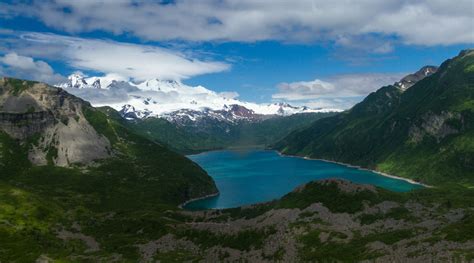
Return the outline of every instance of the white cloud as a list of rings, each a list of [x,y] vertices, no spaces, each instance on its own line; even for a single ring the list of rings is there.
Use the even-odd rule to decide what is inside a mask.
[[[230,65],[225,63],[212,61],[206,61],[188,57],[184,53],[164,48],[153,46],[123,43],[113,41],[93,39],[88,39],[50,34],[38,33],[23,33],[18,41],[28,42],[19,44],[18,50],[36,56],[45,56],[54,59],[58,59],[68,64],[75,69],[96,71],[105,74],[116,74],[133,79],[138,81],[153,78],[180,80],[194,76],[209,73],[224,71],[229,69]],[[24,45],[23,49],[20,45]]]
[[[17,15],[26,15],[40,18],[48,26],[74,33],[102,30],[118,34],[132,34],[146,40],[174,40],[207,41],[211,40],[226,41],[251,41],[270,40],[291,41],[295,42],[336,40],[342,36],[355,36],[374,33],[389,36],[397,36],[403,43],[427,45],[470,43],[474,43],[474,35],[472,29],[474,13],[474,2],[470,0],[459,0],[455,3],[443,0],[420,0],[416,1],[402,0],[370,0],[358,1],[336,0],[332,1],[320,0],[302,0],[296,1],[286,0],[266,1],[244,0],[239,1],[227,0],[207,0],[193,1],[177,0],[170,4],[162,5],[160,1],[148,2],[131,0],[99,1],[40,0],[27,5],[18,4],[14,5],[3,4],[2,9],[9,11],[0,14],[6,17]],[[387,52],[391,47],[382,47],[378,52]]]
[[[289,83],[281,83],[277,85],[279,92],[271,96],[275,99],[298,100],[313,99],[322,96],[326,95],[331,94],[337,91],[335,86],[331,83],[317,79],[312,81],[304,81]]]
[[[51,66],[47,63],[43,61],[39,60],[34,60],[33,58],[19,55],[13,52],[0,57],[0,67],[2,74],[20,78],[40,81],[52,84],[57,83],[65,79],[59,74],[55,73]]]
[[[325,98],[301,102],[296,104],[300,105],[299,104],[314,108],[333,109],[337,109],[342,110],[351,108],[354,105],[359,102],[363,99],[363,96],[357,96],[359,97],[355,97],[333,98]]]
[[[314,107],[334,108],[345,109],[349,108],[359,101],[365,96],[383,86],[388,85],[400,80],[405,74],[398,73],[392,74],[370,73],[364,74],[348,74],[335,76],[324,80],[317,79],[310,81],[303,81],[288,83],[281,83],[277,85],[278,92],[272,95],[272,98],[276,100],[290,101]]]
[[[234,91],[224,91],[226,92],[222,92],[218,93],[218,95],[224,98],[229,99],[235,99],[239,97],[240,96],[239,93],[238,93]]]

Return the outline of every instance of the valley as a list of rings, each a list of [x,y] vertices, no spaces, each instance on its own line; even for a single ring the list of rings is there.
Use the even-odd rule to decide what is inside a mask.
[[[0,263],[354,263],[474,263],[474,0],[449,1],[311,0],[245,1],[225,0],[1,0],[0,5]]]
[[[438,67],[425,69],[393,85],[382,87],[349,110],[340,113],[311,112],[281,116],[268,116],[255,120],[203,118],[194,120],[187,118],[174,121],[150,116],[132,119],[110,106],[94,107],[88,102],[59,88],[36,82],[4,77],[0,81],[0,260],[8,262],[154,262],[181,262],[185,261],[222,262],[248,261],[257,262],[344,261],[472,261],[474,257],[474,209],[472,124],[474,51],[466,50]],[[224,164],[250,169],[244,173],[260,170],[259,164],[276,169],[254,186],[281,180],[285,187],[262,199],[250,199],[250,188],[218,187],[210,175],[219,163],[211,159],[212,167],[195,158],[210,156],[211,151],[187,158],[183,154],[250,145],[270,147],[285,154],[342,162],[396,175],[434,186],[417,188],[405,182],[334,164],[280,156],[274,151],[256,151],[248,158]],[[191,211],[178,207],[186,201],[234,189],[249,195],[249,199],[223,209]],[[199,112],[245,117],[247,110],[230,104],[227,111],[216,109]],[[303,177],[305,165],[308,171],[320,170],[303,181],[289,181],[291,170]],[[271,178],[275,171],[282,172],[280,177]],[[226,151],[216,159],[225,161]],[[273,162],[264,164],[270,158],[276,158]],[[257,186],[255,192],[266,192]]]
[[[396,192],[405,192],[422,188],[422,185],[409,183],[409,182],[388,177],[369,171],[327,162],[279,155],[277,151],[266,150],[243,149],[239,150],[226,150],[209,152],[187,156],[204,168],[214,180],[221,194],[216,196],[188,203],[183,207],[187,210],[198,210],[232,208],[270,201],[280,198],[297,187],[315,180],[336,179],[344,179],[355,183],[372,185]]]

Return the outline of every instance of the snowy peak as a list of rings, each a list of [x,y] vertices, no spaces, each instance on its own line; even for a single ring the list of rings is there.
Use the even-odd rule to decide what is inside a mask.
[[[67,82],[60,84],[59,86],[63,88],[78,88],[78,89],[86,87],[88,85],[84,78],[84,76],[79,74],[73,74],[69,76]]]
[[[150,79],[152,80],[148,80],[136,85],[139,89],[149,91],[157,91],[166,92],[179,90],[183,85],[183,84],[174,80],[168,80]]]
[[[91,86],[94,88],[98,89],[102,88],[101,87],[100,79],[96,79],[92,84]]]
[[[197,110],[183,109],[168,113],[161,116],[162,117],[173,123],[184,126],[187,125],[199,125],[204,122],[208,122],[212,121],[223,122],[231,124],[235,124],[242,121],[249,122],[255,122],[260,121],[269,117],[268,115],[258,114],[252,110],[240,105],[235,104],[231,105],[225,105],[223,109],[218,110],[214,110],[209,108],[205,108],[201,110]]]
[[[81,74],[76,73],[69,76],[67,81],[63,83],[56,85],[58,87],[68,89],[66,88],[83,89],[91,88],[100,89],[101,87],[100,80],[98,79],[92,82],[88,83],[85,76]]]
[[[426,77],[431,75],[436,72],[438,68],[435,66],[425,66],[416,72],[412,74],[410,74],[401,79],[400,81],[395,83],[395,85],[403,91],[407,90],[409,88],[419,81],[425,78]]]
[[[246,108],[243,106],[235,104],[231,105],[229,106],[231,107],[224,108],[224,112],[228,112],[235,116],[241,117],[244,118],[249,118],[255,115],[255,112]],[[229,110],[226,110],[227,109]]]
[[[174,118],[181,119],[197,120],[205,116],[216,119],[226,119],[232,122],[239,120],[258,120],[265,116],[286,116],[299,113],[320,112],[327,111],[320,109],[313,109],[306,107],[298,107],[283,103],[262,104],[243,101],[233,98],[228,98],[220,93],[210,90],[202,86],[189,86],[174,80],[168,80],[152,79],[137,83],[125,80],[119,76],[110,74],[102,77],[88,77],[78,74],[74,74],[69,77],[67,82],[56,85],[66,89],[73,94],[89,101],[94,106],[109,106],[117,110],[126,118],[130,120],[151,117],[162,117],[170,120]]]
[[[151,113],[151,112],[146,110],[144,111],[140,110],[136,110],[132,105],[128,104],[124,105],[123,105],[122,109],[119,112],[121,116],[128,120],[142,119],[148,117]]]

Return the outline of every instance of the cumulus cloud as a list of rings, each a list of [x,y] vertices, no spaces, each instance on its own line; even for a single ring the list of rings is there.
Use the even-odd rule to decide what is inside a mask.
[[[21,34],[20,39],[16,41],[17,49],[29,54],[41,57],[46,56],[52,59],[59,59],[72,67],[76,69],[100,72],[104,74],[113,73],[130,78],[138,81],[153,78],[180,80],[194,76],[209,73],[224,71],[229,69],[230,65],[222,62],[208,61],[190,58],[188,54],[156,46],[133,44],[104,40],[70,37],[52,34],[26,32]],[[17,43],[22,41],[28,43]]]
[[[321,108],[328,109],[343,110],[351,108],[354,105],[359,102],[363,99],[363,96],[356,96],[358,97],[354,97],[332,98],[324,98],[306,101],[300,102],[295,104],[295,105],[299,104],[314,108]]]
[[[114,74],[138,81],[153,78],[180,80],[199,75],[224,71],[230,69],[230,64],[222,62],[209,60],[202,54],[196,54],[188,50],[181,51],[157,46],[126,43],[100,39],[91,39],[44,33],[13,31],[14,32],[2,31],[0,35],[2,39],[0,46],[0,52],[7,53],[13,52],[25,56],[62,62],[77,70],[98,72],[104,74]]]
[[[34,0],[28,4],[3,4],[0,9],[9,10],[0,14],[6,17],[21,15],[39,18],[48,26],[74,33],[102,30],[117,34],[131,34],[147,40],[232,41],[248,41],[275,40],[299,42],[328,40],[333,41],[343,36],[355,36],[373,33],[389,36],[397,36],[403,43],[427,45],[445,45],[461,43],[473,43],[472,23],[474,15],[474,8],[472,0],[459,0],[454,3],[442,0],[420,0],[416,1],[400,0],[329,1],[323,0],[306,0],[294,1],[286,0],[266,1],[244,0],[239,1],[227,0],[208,0],[192,1],[178,0],[165,4],[160,1],[138,1],[132,0],[100,1]],[[389,46],[381,46],[377,52],[388,52]]]
[[[335,76],[324,80],[317,79],[310,81],[303,81],[288,83],[281,83],[277,85],[278,92],[272,95],[272,98],[276,100],[290,101],[315,107],[334,108],[345,109],[349,108],[359,101],[365,96],[383,86],[391,84],[401,79],[406,74],[398,73],[393,74],[373,73],[368,73],[364,74],[348,74]]]
[[[30,57],[18,55],[19,54],[12,52],[0,57],[0,70],[1,74],[15,77],[27,79],[40,81],[52,84],[57,83],[65,79],[62,75],[55,73],[51,66],[47,63],[43,61],[39,60],[35,60]]]
[[[317,79],[312,81],[304,81],[289,83],[282,83],[278,84],[279,92],[271,96],[275,99],[298,100],[311,99],[330,94],[337,91],[335,86],[331,83]]]

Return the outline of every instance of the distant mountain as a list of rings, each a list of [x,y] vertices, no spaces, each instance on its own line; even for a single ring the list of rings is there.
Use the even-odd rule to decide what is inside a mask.
[[[293,131],[308,126],[316,120],[334,115],[336,113],[308,113],[296,114],[288,116],[274,116],[253,114],[241,106],[236,105],[226,110],[220,111],[199,111],[181,110],[175,114],[170,118],[166,115],[161,118],[152,117],[130,121],[129,126],[133,128],[136,132],[151,139],[165,144],[169,147],[181,153],[186,154],[218,149],[238,147],[266,147],[276,142]]]
[[[367,96],[364,100],[349,110],[335,116],[319,120],[306,129],[294,132],[276,144],[275,148],[286,154],[292,154],[343,162],[373,168],[381,171],[430,183],[437,183],[454,179],[458,182],[474,181],[474,50],[465,50],[455,58],[445,61],[437,70],[433,67],[425,67],[416,73],[408,76],[391,86],[383,87]]]
[[[117,112],[109,108],[104,112],[92,107],[88,102],[69,94],[65,90],[40,83],[9,78],[0,78],[0,179],[13,180],[13,184],[17,183],[15,178],[41,178],[46,174],[52,174],[48,179],[51,184],[59,183],[53,180],[70,180],[65,176],[56,178],[53,174],[81,174],[85,178],[97,176],[96,182],[102,184],[100,191],[111,191],[99,201],[106,202],[126,193],[121,187],[128,185],[127,192],[142,192],[141,196],[134,194],[128,197],[132,205],[147,204],[148,200],[141,200],[146,196],[162,202],[175,205],[189,199],[217,192],[213,181],[201,168],[188,159],[171,151],[159,144],[136,134],[121,117],[115,118],[108,116],[119,116]],[[93,192],[99,189],[89,189]],[[145,185],[151,188],[145,189]],[[113,177],[107,176],[112,173]]]
[[[259,104],[237,100],[227,93],[217,93],[201,86],[192,87],[177,81],[152,79],[138,83],[134,83],[109,76],[101,77],[88,77],[78,74],[71,74],[67,82],[56,85],[78,96],[91,101],[94,106],[109,106],[117,110],[126,118],[130,120],[152,117],[163,117],[172,122],[176,122],[200,120],[206,117],[224,119],[233,122],[240,120],[260,120],[265,119],[269,116],[287,116],[299,113],[324,112],[339,111],[335,109],[313,109],[303,106],[293,106],[286,103]]]

